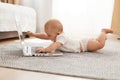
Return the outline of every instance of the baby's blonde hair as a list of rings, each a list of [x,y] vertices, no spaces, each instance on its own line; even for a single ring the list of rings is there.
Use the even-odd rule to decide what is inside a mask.
[[[45,24],[45,28],[49,26],[51,26],[49,27],[55,30],[57,30],[61,32],[63,31],[63,26],[59,20],[55,19],[52,19],[48,20]]]

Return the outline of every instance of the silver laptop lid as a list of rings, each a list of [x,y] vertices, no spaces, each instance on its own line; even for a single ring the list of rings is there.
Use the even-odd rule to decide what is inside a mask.
[[[22,44],[23,42],[24,44],[24,37],[22,31],[22,27],[20,25],[20,20],[18,19],[20,19],[16,14],[15,16],[15,21],[16,27],[19,37],[19,38]]]
[[[19,39],[21,43],[23,54],[23,55],[27,55],[25,50],[26,48],[25,49],[24,37],[22,31],[22,27],[20,25],[20,19],[16,14],[15,16],[15,20],[16,28],[18,33]]]

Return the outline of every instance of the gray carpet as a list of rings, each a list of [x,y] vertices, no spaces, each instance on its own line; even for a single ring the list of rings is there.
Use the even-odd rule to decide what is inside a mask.
[[[92,52],[76,53],[64,53],[64,55],[59,57],[23,57],[22,54],[21,47],[19,43],[10,44],[6,45],[1,45],[0,48],[0,66],[3,67],[13,68],[18,69],[34,71],[48,73],[71,76],[82,77],[102,79],[115,80],[120,80],[120,41],[117,41],[107,40],[106,45],[103,49],[96,52]]]

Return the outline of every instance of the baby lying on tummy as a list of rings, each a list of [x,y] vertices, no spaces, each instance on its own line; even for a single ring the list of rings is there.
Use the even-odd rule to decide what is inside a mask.
[[[45,48],[40,48],[36,49],[37,54],[38,53],[43,52],[52,52],[56,50],[57,49],[62,50],[60,51],[71,52],[79,52],[77,53],[88,51],[95,51],[103,48],[105,44],[106,39],[107,39],[106,35],[109,33],[113,33],[114,32],[110,29],[102,29],[100,35],[96,38],[95,39],[91,38],[87,39],[89,38],[84,39],[86,38],[79,40],[80,41],[70,39],[68,36],[67,37],[63,31],[63,26],[59,20],[55,19],[51,19],[49,20],[45,23],[45,33],[33,33],[30,31],[29,31],[26,33],[30,36],[36,37],[42,39],[49,40],[53,41],[53,43],[47,47]]]

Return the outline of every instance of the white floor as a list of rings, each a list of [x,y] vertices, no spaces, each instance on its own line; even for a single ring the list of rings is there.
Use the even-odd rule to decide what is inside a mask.
[[[49,74],[44,73],[36,72],[25,71],[12,69],[4,68],[0,68],[0,80],[91,80],[89,79],[77,78],[73,77],[61,76],[57,75]]]

